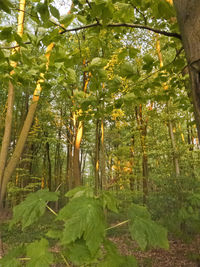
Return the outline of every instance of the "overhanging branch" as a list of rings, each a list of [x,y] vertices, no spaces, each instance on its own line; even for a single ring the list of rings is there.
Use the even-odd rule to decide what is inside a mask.
[[[133,28],[143,29],[151,31],[156,33],[170,37],[174,37],[180,39],[181,41],[181,35],[177,33],[170,32],[157,29],[151,27],[146,25],[135,24],[121,23],[115,23],[113,24],[108,24],[103,27],[107,27],[112,28],[118,27],[122,27]],[[80,30],[90,28],[99,26],[103,26],[103,25],[99,23],[95,23],[93,24],[89,24],[87,25],[74,28],[68,29],[63,30],[60,34],[63,34],[67,32],[71,32],[75,31],[75,32]]]

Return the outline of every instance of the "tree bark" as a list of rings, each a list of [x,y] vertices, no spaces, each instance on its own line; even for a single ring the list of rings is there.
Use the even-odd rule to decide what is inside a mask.
[[[198,136],[200,142],[200,29],[200,5],[199,0],[174,0],[174,3],[177,15],[177,18],[181,34],[183,45],[185,52],[188,64],[190,78],[191,84],[191,94],[194,107],[194,113],[197,126]]]
[[[1,150],[0,155],[0,191],[1,193],[1,188],[3,177],[4,171],[6,164],[8,153],[9,146],[10,142],[12,126],[13,105],[14,101],[14,89],[13,85],[10,80],[9,82],[8,101],[7,105],[7,109],[5,123],[5,128],[4,133]]]
[[[37,105],[37,102],[33,102],[30,107],[29,110],[28,114],[24,123],[24,125],[16,146],[14,152],[5,169],[1,187],[0,198],[0,205],[2,204],[6,191],[6,187],[20,159],[20,157],[23,151],[25,143],[27,139],[30,128],[32,124],[33,119]]]

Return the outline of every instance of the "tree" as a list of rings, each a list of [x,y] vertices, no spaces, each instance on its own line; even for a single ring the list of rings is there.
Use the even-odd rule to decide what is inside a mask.
[[[200,24],[200,6],[198,0],[174,0],[174,4],[176,9],[177,14],[177,18],[181,33],[182,40],[186,57],[187,58],[188,68],[190,79],[191,92],[190,94],[192,98],[194,108],[194,112],[198,131],[198,137],[200,142],[200,34],[199,30]]]

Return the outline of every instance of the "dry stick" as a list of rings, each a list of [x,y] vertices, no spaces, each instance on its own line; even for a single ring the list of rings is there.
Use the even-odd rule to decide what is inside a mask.
[[[131,220],[127,219],[129,220],[126,220],[115,225],[105,229],[105,231],[116,228],[125,224],[129,222]]]

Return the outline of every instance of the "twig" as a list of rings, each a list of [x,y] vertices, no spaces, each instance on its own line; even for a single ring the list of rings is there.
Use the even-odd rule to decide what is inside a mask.
[[[63,183],[60,183],[56,189],[55,192],[57,192],[58,191],[60,187]]]
[[[0,49],[14,49],[21,46],[22,45],[14,45],[16,46],[6,47],[0,47]],[[29,40],[28,42],[24,42],[23,44],[31,44],[31,43]]]
[[[67,267],[71,267],[70,266],[63,254],[60,252],[60,254],[62,258],[66,264]]]
[[[128,220],[121,222],[115,225],[105,229],[106,231],[112,229],[116,228],[125,224],[129,222],[131,220]]]
[[[50,209],[48,210],[56,216],[58,216],[58,214],[46,204],[47,209]]]

